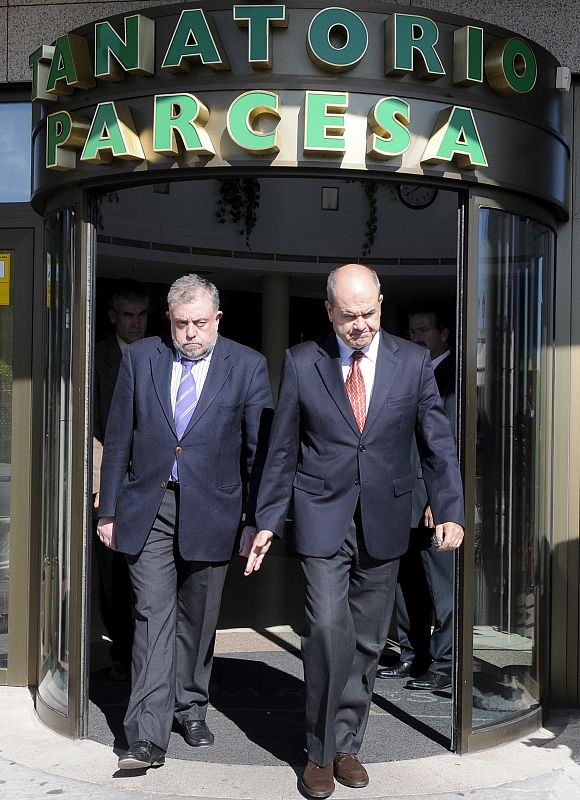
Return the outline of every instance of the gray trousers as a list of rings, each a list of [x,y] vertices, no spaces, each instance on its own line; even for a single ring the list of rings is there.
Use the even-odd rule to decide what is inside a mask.
[[[179,721],[204,719],[207,709],[216,627],[228,563],[213,563],[182,560],[178,550],[178,533],[176,526],[178,497],[175,491],[167,489],[152,529],[141,553],[127,558],[135,599],[135,625],[132,658],[132,681],[131,694],[124,722],[126,736],[130,745],[137,740],[149,740],[165,751],[168,745],[174,717]]]
[[[328,558],[300,556],[306,583],[306,624],[302,644],[306,697],[306,742],[309,759],[321,767],[331,763],[337,751],[354,754],[360,750],[366,727],[378,662],[386,642],[393,606],[398,566],[398,559],[383,561],[372,559],[366,551],[359,526],[354,523],[340,551]]]

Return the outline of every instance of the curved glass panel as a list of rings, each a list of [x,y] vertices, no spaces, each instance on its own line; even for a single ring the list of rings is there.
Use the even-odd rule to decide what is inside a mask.
[[[541,699],[539,637],[539,623],[544,575],[543,543],[548,533],[545,526],[548,479],[545,467],[546,388],[551,384],[547,349],[551,342],[550,285],[554,251],[553,233],[546,227],[533,220],[491,209],[481,209],[478,276],[477,410],[475,543],[473,729],[496,724],[518,716],[537,706]]]
[[[39,692],[43,701],[50,707],[64,714],[68,714],[69,652],[69,634],[68,627],[70,596],[70,509],[72,440],[71,435],[71,393],[73,254],[73,211],[67,210],[53,215],[47,219],[45,227],[46,288],[45,360],[46,365],[43,470],[43,515],[40,662],[41,666]]]

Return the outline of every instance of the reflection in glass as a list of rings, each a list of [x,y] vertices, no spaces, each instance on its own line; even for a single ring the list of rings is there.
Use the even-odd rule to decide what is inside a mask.
[[[56,710],[66,714],[68,710],[68,690],[69,666],[68,643],[70,532],[71,411],[72,299],[72,278],[73,260],[72,245],[73,211],[56,213],[47,220],[45,230],[46,284],[46,303],[45,352],[46,364],[43,475],[43,522],[41,610],[41,677],[39,692],[44,702]]]
[[[31,150],[30,146],[32,121],[31,114],[31,104],[26,102],[13,102],[11,103],[0,103],[0,202],[29,202],[31,191]]]
[[[7,668],[8,654],[8,616],[10,529],[12,416],[13,356],[12,266],[9,260],[13,254],[2,254],[0,258],[0,668]]]
[[[543,550],[546,485],[544,463],[545,415],[542,411],[548,380],[545,351],[550,340],[549,284],[553,254],[553,235],[547,228],[532,220],[489,209],[482,209],[480,221],[478,294],[477,417],[477,481],[476,500],[473,728],[479,728],[517,716],[537,706],[540,701],[538,630],[543,574]]]

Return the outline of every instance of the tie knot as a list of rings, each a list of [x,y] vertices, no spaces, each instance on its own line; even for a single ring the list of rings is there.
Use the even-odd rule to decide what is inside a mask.
[[[360,350],[354,350],[351,355],[351,358],[353,362],[354,362],[358,361],[363,358],[364,353]]]
[[[187,371],[191,370],[194,361],[189,359],[183,358],[181,358],[182,369],[183,371]]]

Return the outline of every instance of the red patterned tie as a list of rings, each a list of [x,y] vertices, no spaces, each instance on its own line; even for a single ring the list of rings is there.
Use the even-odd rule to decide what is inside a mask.
[[[365,423],[366,415],[366,395],[364,379],[361,371],[359,362],[363,355],[362,351],[354,351],[351,356],[352,362],[345,384],[346,391],[353,410],[356,421],[360,431],[362,432]]]

